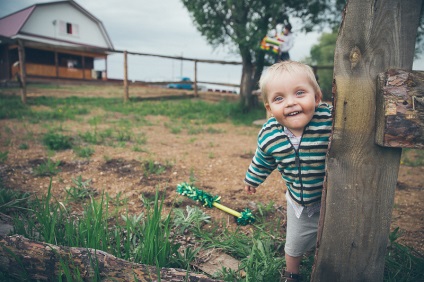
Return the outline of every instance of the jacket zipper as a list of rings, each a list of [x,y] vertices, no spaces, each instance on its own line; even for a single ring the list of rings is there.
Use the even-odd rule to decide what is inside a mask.
[[[301,205],[304,206],[304,200],[303,196],[304,192],[301,170],[301,163],[299,155],[299,150],[302,140],[305,129],[304,127],[304,132],[303,130],[301,138],[299,141],[298,149],[295,148],[290,140],[291,139],[287,137],[291,145],[295,152],[295,164],[298,169],[299,180],[301,187],[300,186],[300,191]]]
[[[304,201],[303,196],[304,192],[301,170],[300,164],[299,151],[298,149],[295,149],[295,164],[298,169],[299,179],[299,180],[301,187],[300,195],[301,201],[301,205],[304,206]],[[301,142],[301,140],[299,143],[299,147]]]

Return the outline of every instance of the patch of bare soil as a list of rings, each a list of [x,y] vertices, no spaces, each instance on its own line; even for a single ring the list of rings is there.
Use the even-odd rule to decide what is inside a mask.
[[[285,186],[279,175],[275,171],[254,195],[248,195],[243,191],[243,179],[256,147],[256,137],[259,127],[239,126],[228,124],[217,124],[210,126],[217,130],[212,133],[204,132],[190,135],[184,130],[176,134],[171,132],[169,126],[173,121],[165,117],[149,116],[147,125],[132,129],[134,134],[144,134],[147,143],[140,145],[141,150],[133,150],[134,140],[128,141],[125,146],[88,145],[94,149],[94,154],[88,159],[78,158],[73,150],[58,151],[51,156],[40,140],[47,129],[39,124],[31,124],[16,120],[0,120],[0,152],[9,151],[7,162],[0,164],[0,175],[6,186],[17,190],[31,192],[38,196],[46,194],[50,181],[50,176],[34,176],[34,169],[49,158],[55,161],[60,161],[60,172],[52,177],[52,191],[57,199],[62,200],[66,198],[66,189],[73,185],[72,180],[81,176],[84,180],[91,179],[91,188],[99,192],[99,197],[103,191],[113,197],[118,195],[128,198],[128,205],[131,212],[139,214],[143,206],[142,197],[153,198],[157,187],[166,193],[165,200],[166,207],[175,206],[185,208],[186,205],[196,205],[196,203],[176,193],[177,184],[194,180],[197,187],[215,195],[220,195],[222,204],[236,210],[241,210],[247,207],[255,209],[258,203],[267,204],[273,201],[279,212],[273,216],[284,216],[285,199],[284,198]],[[392,229],[399,226],[403,233],[400,241],[424,254],[424,214],[423,210],[424,194],[424,167],[415,167],[401,166],[399,174],[392,219]],[[61,125],[65,133],[74,136],[91,128],[87,121],[94,115],[99,114],[99,110],[95,110],[82,121],[65,121]],[[218,210],[204,209],[217,223],[219,218],[232,223],[234,218]],[[28,149],[18,149],[22,143],[28,144]],[[252,227],[242,227],[247,232]]]

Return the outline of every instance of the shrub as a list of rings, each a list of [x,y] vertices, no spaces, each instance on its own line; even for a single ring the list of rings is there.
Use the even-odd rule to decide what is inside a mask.
[[[70,137],[59,133],[49,132],[43,136],[43,144],[52,150],[64,150],[72,148],[72,141]]]

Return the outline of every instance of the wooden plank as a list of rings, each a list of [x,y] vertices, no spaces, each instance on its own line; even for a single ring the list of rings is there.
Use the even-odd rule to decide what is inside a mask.
[[[379,81],[377,85],[376,125],[377,129],[376,136],[376,142],[379,146],[424,149],[424,72],[412,71],[410,72],[402,70],[392,69],[386,72],[379,74]]]
[[[216,275],[217,272],[221,271],[223,267],[230,269],[236,272],[240,271],[240,275],[243,277],[245,276],[245,272],[243,270],[239,270],[240,261],[234,258],[229,255],[222,252],[217,249],[210,249],[208,250],[204,250],[198,253],[198,257],[204,262],[200,263],[194,263],[193,265],[201,270],[206,273],[212,276]]]
[[[326,168],[327,174],[324,187],[315,261],[311,281],[335,281],[352,282],[383,281],[384,261],[390,228],[391,217],[401,153],[401,149],[381,147],[375,144],[375,133],[376,85],[378,74],[392,68],[412,69],[416,34],[423,2],[415,0],[388,0],[384,1],[364,0],[349,0],[346,6],[336,45],[334,71],[334,114],[333,133],[327,158]]]

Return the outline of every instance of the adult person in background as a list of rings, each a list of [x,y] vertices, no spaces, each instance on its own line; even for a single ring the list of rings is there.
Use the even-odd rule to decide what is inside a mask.
[[[283,33],[281,37],[283,41],[280,46],[279,56],[278,61],[285,61],[290,60],[289,51],[293,46],[294,42],[293,33],[291,32],[292,28],[291,24],[289,23],[284,26]]]

